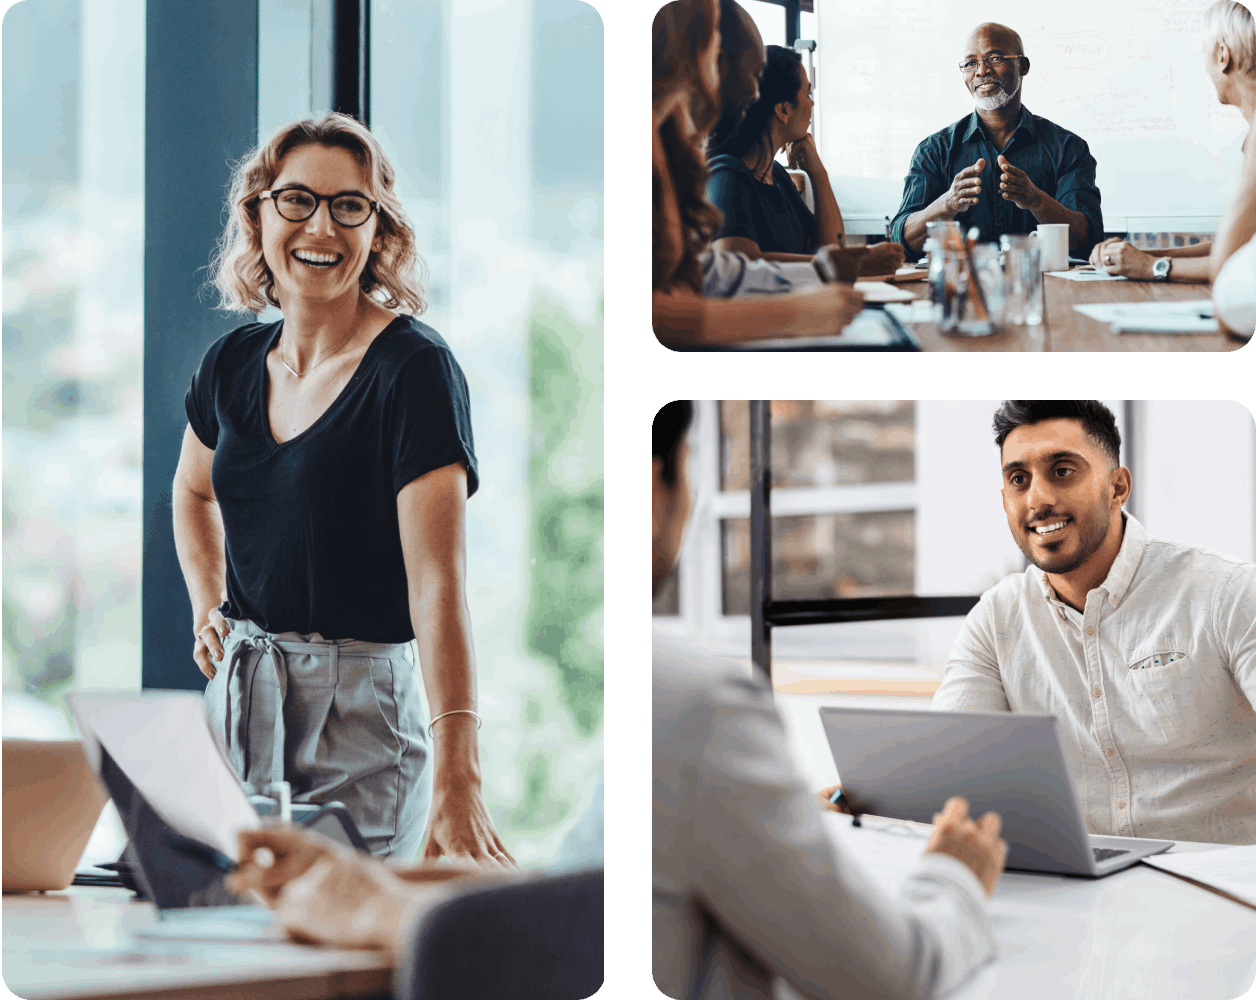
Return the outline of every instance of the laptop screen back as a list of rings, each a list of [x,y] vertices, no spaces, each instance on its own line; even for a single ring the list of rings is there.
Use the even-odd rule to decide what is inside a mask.
[[[1002,836],[1008,843],[1007,867],[1045,871],[1086,872],[1094,870],[1090,846],[1082,825],[1070,777],[1065,770],[1053,717],[1010,713],[962,713],[890,709],[822,708],[820,714],[846,796],[857,812],[929,823],[950,796],[967,798],[972,817],[992,810],[1002,815]]]
[[[3,743],[3,892],[59,890],[71,885],[78,864],[108,797],[89,767],[80,740],[51,741],[4,738]]]

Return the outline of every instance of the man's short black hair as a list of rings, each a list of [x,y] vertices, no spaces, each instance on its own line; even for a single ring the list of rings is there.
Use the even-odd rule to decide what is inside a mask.
[[[1120,465],[1121,438],[1113,412],[1098,400],[1004,400],[994,415],[993,426],[996,444],[1001,449],[1011,431],[1021,426],[1036,424],[1043,421],[1062,418],[1078,420],[1092,440],[1102,448],[1115,468]]]
[[[676,485],[677,467],[679,449],[691,422],[693,409],[692,402],[688,400],[680,400],[665,404],[657,413],[653,422],[653,457],[662,460],[662,480],[669,487]]]

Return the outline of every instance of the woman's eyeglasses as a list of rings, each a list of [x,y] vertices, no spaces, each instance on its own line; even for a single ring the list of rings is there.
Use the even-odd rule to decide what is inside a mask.
[[[260,192],[258,198],[272,200],[281,217],[291,222],[302,222],[314,215],[320,203],[326,200],[329,204],[331,216],[336,223],[347,228],[355,228],[365,223],[378,207],[376,202],[355,194],[318,195],[301,188],[287,188]]]

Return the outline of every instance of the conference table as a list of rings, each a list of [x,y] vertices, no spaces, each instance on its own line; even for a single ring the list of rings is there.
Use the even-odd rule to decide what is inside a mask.
[[[1256,909],[1142,863],[1103,878],[1093,879],[1004,871],[989,908],[999,954],[948,996],[948,1000],[1061,1000],[1066,997],[1081,1000],[1232,1000],[1252,989],[1256,974]],[[865,816],[862,828],[853,827],[849,816],[829,813],[823,816],[827,836],[861,861],[890,894],[926,844],[926,833],[914,827]],[[1225,845],[1177,843],[1173,852],[1211,850]]]
[[[1042,275],[1042,323],[1038,325],[1016,325],[979,338],[938,330],[928,309],[916,310],[905,302],[890,309],[900,324],[913,330],[922,351],[996,351],[1017,352],[1094,351],[1239,351],[1251,341],[1228,333],[1113,333],[1112,327],[1075,310],[1074,305],[1151,302],[1201,302],[1212,299],[1210,284],[1165,283],[1161,281],[1078,281],[1047,274]],[[772,352],[776,353],[842,351],[843,343],[838,329],[828,343],[790,344],[787,339],[773,338],[763,344],[712,345],[672,348],[687,352]],[[780,263],[778,268],[802,289],[813,283],[814,271],[809,264]],[[892,288],[912,295],[916,303],[929,303],[928,281],[897,281]],[[860,276],[859,281],[887,281],[890,276]],[[883,307],[879,305],[865,305],[863,319]],[[825,338],[830,334],[818,333],[809,336]],[[879,348],[865,347],[862,351],[874,351]]]
[[[991,336],[969,337],[940,333],[932,322],[911,323],[924,351],[1139,351],[1166,352],[1189,351],[1232,351],[1244,346],[1244,341],[1223,332],[1208,334],[1115,334],[1109,326],[1075,310],[1072,306],[1101,303],[1154,301],[1169,302],[1209,299],[1210,291],[1208,285],[1135,281],[1105,281],[1081,282],[1045,274],[1043,291],[1044,321],[1040,327],[1020,326]],[[927,282],[910,282],[896,286],[925,300],[930,296]]]
[[[136,931],[156,924],[154,905],[136,901],[126,888],[72,887],[64,891],[29,894],[6,894],[3,899],[3,978],[10,991],[28,1000],[83,1000],[87,998],[141,998],[147,1000],[199,1000],[227,996],[257,1000],[308,1000],[312,998],[391,999],[392,957],[381,952],[303,946],[280,940],[262,942],[156,939],[135,936]]]

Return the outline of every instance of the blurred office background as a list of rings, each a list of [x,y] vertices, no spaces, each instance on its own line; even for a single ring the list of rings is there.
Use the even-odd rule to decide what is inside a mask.
[[[977,595],[1027,564],[1010,536],[1000,497],[1001,473],[990,424],[999,401],[779,400],[771,402],[772,597],[783,600],[896,596]],[[1246,407],[1233,402],[1107,400],[1123,436],[1123,463],[1131,468],[1134,486],[1127,509],[1155,536],[1256,561],[1256,428]],[[714,669],[750,670],[749,408],[745,401],[699,401],[689,439],[694,511],[677,569],[653,604],[655,638],[698,650]],[[773,684],[802,761],[831,761],[815,709],[822,704],[928,704],[963,618],[941,617],[778,628],[772,630]],[[828,780],[832,775],[818,769],[812,780]]]
[[[145,455],[154,426],[182,434],[181,396],[192,370],[152,371],[185,330],[151,329],[156,295],[165,314],[193,316],[200,340],[180,348],[193,365],[207,341],[252,318],[215,312],[211,295],[196,295],[220,220],[229,164],[283,123],[321,109],[328,53],[320,47],[331,0],[218,0],[211,4],[146,9],[143,0],[28,0],[9,9],[3,23],[4,730],[7,735],[58,735],[70,731],[62,697],[68,690],[204,686],[190,656],[190,622],[143,621],[142,608],[187,605],[171,577],[168,498],[144,473],[173,468],[174,454]],[[548,863],[581,815],[600,815],[602,747],[602,371],[603,43],[600,17],[580,0],[372,0],[369,6],[371,122],[397,169],[399,194],[415,225],[428,270],[428,322],[446,337],[468,376],[482,487],[468,505],[469,597],[479,671],[485,792],[499,830],[520,864]],[[243,85],[202,78],[203,87],[236,86],[240,99],[203,127],[239,136],[194,172],[162,171],[145,115],[167,114],[169,92],[146,78],[146,43],[165,44],[173,26],[223,53],[222,77],[256,66]],[[153,219],[181,196],[187,202],[185,284],[153,288],[154,248],[145,260],[145,234],[160,225],[177,247],[183,220]],[[170,653],[153,638],[161,628],[187,631],[186,654]],[[572,845],[567,848],[600,856],[601,842]],[[166,396],[153,396],[154,378],[171,383]]]

